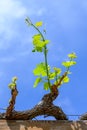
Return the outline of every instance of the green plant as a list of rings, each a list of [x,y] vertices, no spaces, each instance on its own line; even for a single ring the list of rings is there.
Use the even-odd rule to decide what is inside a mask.
[[[75,53],[72,53],[68,55],[69,60],[64,62],[62,62],[62,64],[66,69],[64,73],[62,75],[62,71],[61,68],[53,67],[52,69],[48,63],[47,55],[48,53],[47,45],[48,45],[50,41],[46,39],[45,38],[43,34],[45,32],[47,31],[45,30],[43,30],[43,33],[42,33],[39,28],[43,25],[43,22],[41,21],[34,24],[33,24],[29,18],[26,18],[26,22],[28,26],[32,26],[36,31],[37,29],[37,34],[35,34],[32,38],[33,48],[32,52],[36,52],[43,53],[44,55],[44,57],[45,61],[40,63],[36,65],[36,67],[33,71],[34,75],[37,76],[37,77],[34,83],[34,87],[37,87],[38,84],[42,82],[43,84],[44,82],[44,89],[46,90],[50,89],[51,90],[52,85],[55,84],[58,88],[64,83],[70,82],[69,81],[68,73],[69,74],[70,74],[69,69],[70,71],[70,67],[76,64],[76,61],[73,60],[77,57]]]
[[[50,67],[50,65],[48,63],[48,57],[47,59],[48,50],[47,45],[48,45],[50,41],[46,39],[45,40],[44,33],[46,33],[46,30],[40,31],[40,27],[43,25],[42,21],[38,22],[34,24],[33,24],[29,18],[26,18],[26,23],[29,25],[27,26],[31,26],[38,32],[32,38],[33,48],[32,52],[34,53],[37,52],[42,53],[44,56],[44,62],[42,62],[36,65],[36,67],[33,71],[34,75],[37,77],[34,83],[34,87],[37,87],[39,83],[43,83],[45,85],[43,85],[45,90],[50,90],[50,92],[49,93],[44,95],[42,99],[39,103],[40,104],[35,105],[35,107],[30,110],[24,111],[23,112],[19,111],[15,111],[14,108],[16,102],[16,98],[18,94],[17,86],[17,82],[16,84],[18,78],[16,76],[12,78],[12,80],[10,84],[7,86],[10,88],[11,92],[11,98],[9,102],[9,106],[6,108],[6,112],[4,115],[2,112],[1,117],[3,119],[16,119],[16,120],[20,119],[24,120],[26,119],[30,120],[34,118],[39,115],[53,116],[57,120],[66,120],[68,119],[66,115],[62,110],[60,107],[54,105],[53,102],[57,97],[59,94],[58,88],[63,84],[69,82],[69,77],[67,76],[71,73],[70,71],[70,67],[76,64],[76,62],[74,59],[77,57],[75,53],[72,53],[68,55],[68,59],[70,60],[62,62],[62,65],[66,68],[65,71],[66,72],[62,72],[61,68],[55,67]]]
[[[16,82],[18,78],[16,76],[12,78],[12,81],[9,85],[8,83],[8,87],[12,90],[14,90],[16,86]]]

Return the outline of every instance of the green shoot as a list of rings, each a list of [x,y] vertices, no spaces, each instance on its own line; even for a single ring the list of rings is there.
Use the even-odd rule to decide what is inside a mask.
[[[37,21],[34,25],[29,18],[27,18],[25,19],[28,26],[32,26],[36,31],[37,29],[37,34],[35,34],[32,38],[33,48],[32,52],[36,52],[43,53],[44,55],[44,57],[45,61],[41,63],[37,64],[36,68],[33,71],[34,75],[37,76],[37,77],[34,83],[34,87],[37,87],[39,83],[42,83],[40,82],[44,83],[44,89],[46,90],[50,89],[51,92],[51,88],[54,83],[58,88],[64,83],[68,83],[69,81],[68,73],[69,74],[70,74],[69,70],[71,66],[75,65],[76,63],[77,62],[73,60],[77,57],[75,53],[68,54],[68,56],[69,60],[64,62],[62,62],[62,64],[66,69],[64,73],[62,74],[61,75],[62,71],[60,68],[54,67],[53,69],[49,66],[47,56],[48,52],[47,45],[48,45],[50,41],[46,39],[45,38],[43,34],[40,30],[40,27],[42,27],[43,23],[42,21],[38,22]],[[44,33],[44,30],[43,31]]]
[[[12,90],[14,90],[16,86],[16,82],[18,78],[16,76],[12,78],[12,81],[9,85],[8,83],[8,87]]]

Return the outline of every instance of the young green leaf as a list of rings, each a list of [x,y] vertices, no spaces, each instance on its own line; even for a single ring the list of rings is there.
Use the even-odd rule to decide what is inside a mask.
[[[35,49],[33,49],[32,52],[35,52]]]
[[[59,75],[61,73],[61,69],[56,67],[53,68],[55,72]]]
[[[64,83],[68,83],[70,79],[69,78],[67,75],[63,80]]]
[[[10,83],[8,86],[9,88],[13,90],[14,89],[15,89],[16,84],[14,83]]]
[[[70,53],[72,54],[68,54],[68,57],[72,59],[77,58],[76,54],[74,53]]]
[[[45,47],[45,45],[49,43],[49,40],[44,40],[43,42],[41,35],[39,34],[35,35],[33,37],[33,43],[34,47],[33,52],[37,51],[38,52],[42,52],[44,47]]]
[[[37,41],[41,40],[41,35],[39,34],[37,34],[32,37],[33,39],[33,41]]]
[[[15,83],[18,79],[16,76],[12,78],[12,82]]]
[[[34,46],[42,48],[47,44],[49,43],[49,40],[44,40],[46,41],[33,41],[34,45]]]
[[[41,21],[37,22],[36,21],[35,26],[38,27],[42,26],[43,22]]]
[[[51,72],[53,73],[49,73],[49,79],[54,79],[56,75],[55,72]]]
[[[68,68],[69,67],[70,67],[76,64],[76,62],[74,61],[65,61],[67,62],[62,62],[62,65]]]
[[[43,48],[41,47],[36,46],[35,48],[34,46],[33,52],[43,52]]]
[[[40,63],[40,65],[39,63],[33,71],[34,75],[38,76],[42,75],[40,76],[47,76],[46,71],[45,63]]]
[[[44,85],[44,90],[48,90],[49,89],[49,85],[48,82],[45,82]]]
[[[43,21],[40,21],[35,24],[32,23],[30,19],[26,19],[26,22],[33,27],[34,27],[34,29],[39,33],[33,36],[33,48],[32,52],[43,52],[45,60],[45,63],[41,63],[37,65],[35,69],[34,68],[33,72],[35,76],[39,76],[36,80],[34,84],[34,88],[35,87],[42,81],[43,78],[46,82],[44,82],[44,89],[46,90],[50,89],[51,91],[50,85],[50,83],[51,85],[50,80],[54,79],[54,81],[55,79],[54,84],[58,86],[58,88],[64,83],[70,82],[69,81],[69,79],[67,75],[70,74],[69,69],[69,68],[77,63],[74,61],[72,60],[77,57],[75,53],[72,53],[68,55],[69,59],[69,61],[63,62],[62,61],[62,65],[66,67],[67,70],[66,71],[63,75],[59,75],[61,74],[61,69],[59,68],[54,67],[54,72],[50,72],[50,68],[48,64],[47,53],[48,55],[48,50],[46,45],[49,43],[49,40],[46,40],[44,36],[40,30],[39,27],[41,27],[43,23],[41,22]],[[45,29],[44,32],[46,32]]]
[[[36,78],[36,79],[34,83],[34,88],[38,86],[37,85],[43,80],[41,79],[43,78],[40,77]]]
[[[49,40],[41,41],[42,40],[37,40],[33,39],[33,43],[35,47],[39,47],[43,48],[45,45],[49,43]]]

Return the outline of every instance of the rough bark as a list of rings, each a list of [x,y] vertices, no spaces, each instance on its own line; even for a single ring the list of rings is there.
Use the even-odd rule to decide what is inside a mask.
[[[4,113],[0,115],[1,118],[12,120],[12,119],[19,120],[19,119],[22,120],[20,119],[25,120],[30,120],[36,117],[37,116],[41,115],[48,116],[52,116],[57,120],[67,120],[67,117],[60,107],[54,105],[53,102],[57,97],[59,94],[58,90],[56,85],[52,85],[51,92],[43,96],[42,100],[33,108],[31,110],[21,111],[16,111],[14,110],[14,106],[16,98],[18,92],[17,89],[14,89],[14,91],[12,91],[12,98],[10,103],[7,109],[6,114]]]
[[[67,117],[66,116],[60,107],[52,105],[51,106],[47,105],[49,106],[46,105],[45,107],[43,103],[42,103],[38,105],[37,105],[33,108],[30,110],[19,112],[14,111],[10,117],[6,119],[11,119],[20,120],[18,119],[22,120],[20,119],[25,120],[30,120],[36,117],[41,115],[52,116],[57,120],[67,120]]]
[[[11,95],[12,95],[11,99],[9,103],[9,106],[7,107],[6,114],[6,118],[10,118],[12,115],[13,110],[14,112],[14,107],[16,99],[16,97],[18,93],[16,86],[15,84],[14,90],[13,88],[11,91]]]

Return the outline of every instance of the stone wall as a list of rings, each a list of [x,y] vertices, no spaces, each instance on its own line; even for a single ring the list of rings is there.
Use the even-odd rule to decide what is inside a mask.
[[[16,120],[7,120],[9,121],[4,120],[0,120],[0,130],[87,130],[87,123],[86,119],[85,121],[30,121]]]

